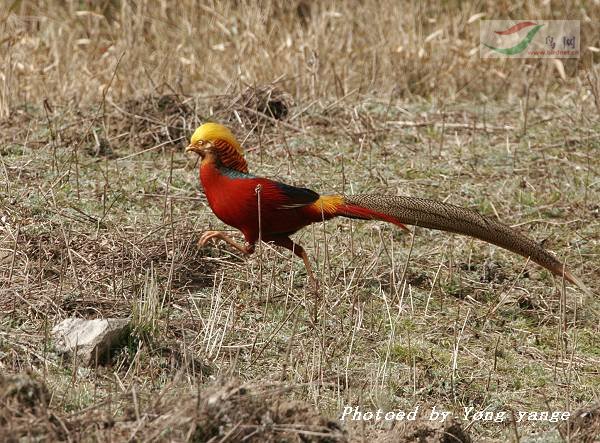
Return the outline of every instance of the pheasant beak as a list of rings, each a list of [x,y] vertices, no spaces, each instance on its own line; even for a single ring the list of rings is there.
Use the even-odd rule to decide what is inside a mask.
[[[207,148],[207,145],[203,143],[197,143],[192,143],[187,146],[185,150],[186,154],[188,152],[193,152],[197,154],[202,156],[204,155]]]
[[[198,147],[192,144],[190,144],[185,148],[185,152],[196,152],[198,151]]]

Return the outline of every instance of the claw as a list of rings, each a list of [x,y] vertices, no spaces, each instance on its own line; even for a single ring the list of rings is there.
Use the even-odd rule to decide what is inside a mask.
[[[254,250],[254,246],[249,244],[247,245],[241,245],[237,243],[232,239],[224,233],[219,231],[205,231],[202,235],[198,241],[198,247],[201,248],[207,245],[210,240],[215,239],[223,240],[231,246],[238,250],[244,254],[251,254]]]
[[[198,241],[198,247],[202,248],[208,244],[208,242],[214,238],[222,238],[222,233],[218,231],[206,231],[206,232],[202,234],[202,235]]]

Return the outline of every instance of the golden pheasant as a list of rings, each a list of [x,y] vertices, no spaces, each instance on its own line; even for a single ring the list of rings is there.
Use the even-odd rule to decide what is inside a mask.
[[[221,231],[206,231],[198,242],[202,248],[210,239],[221,239],[245,254],[253,254],[257,241],[269,242],[288,249],[303,260],[310,280],[315,281],[308,257],[304,249],[290,239],[291,235],[307,225],[340,216],[358,219],[387,221],[407,230],[404,224],[412,225],[466,235],[494,244],[532,260],[553,273],[580,287],[586,294],[591,292],[561,262],[539,244],[518,231],[491,218],[485,217],[473,210],[446,203],[428,199],[400,196],[370,195],[330,195],[322,196],[309,189],[296,187],[250,174],[240,144],[227,127],[214,123],[205,123],[196,129],[185,151],[200,154],[200,178],[209,204],[215,215],[225,223],[241,231],[247,243],[242,246]]]

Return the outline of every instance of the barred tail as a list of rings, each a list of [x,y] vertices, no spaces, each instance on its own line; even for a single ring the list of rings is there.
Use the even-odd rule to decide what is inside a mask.
[[[473,210],[446,203],[433,200],[419,198],[398,196],[385,196],[366,194],[344,196],[344,203],[337,208],[336,215],[356,218],[384,220],[405,228],[404,224],[413,225],[471,236],[498,246],[530,259],[558,276],[562,276],[570,282],[576,285],[586,294],[591,295],[590,290],[578,279],[569,272],[562,263],[540,245],[533,240],[513,228],[495,220],[484,216]]]

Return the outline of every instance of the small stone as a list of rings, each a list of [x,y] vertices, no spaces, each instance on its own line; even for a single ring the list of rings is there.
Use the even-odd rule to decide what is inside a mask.
[[[125,340],[129,336],[131,319],[113,318],[88,320],[80,318],[71,317],[64,320],[53,328],[52,332],[55,342],[55,347],[58,352],[72,358],[74,354],[78,361],[85,366],[93,366],[97,363],[102,364],[107,363],[111,356],[111,352],[120,347]]]

